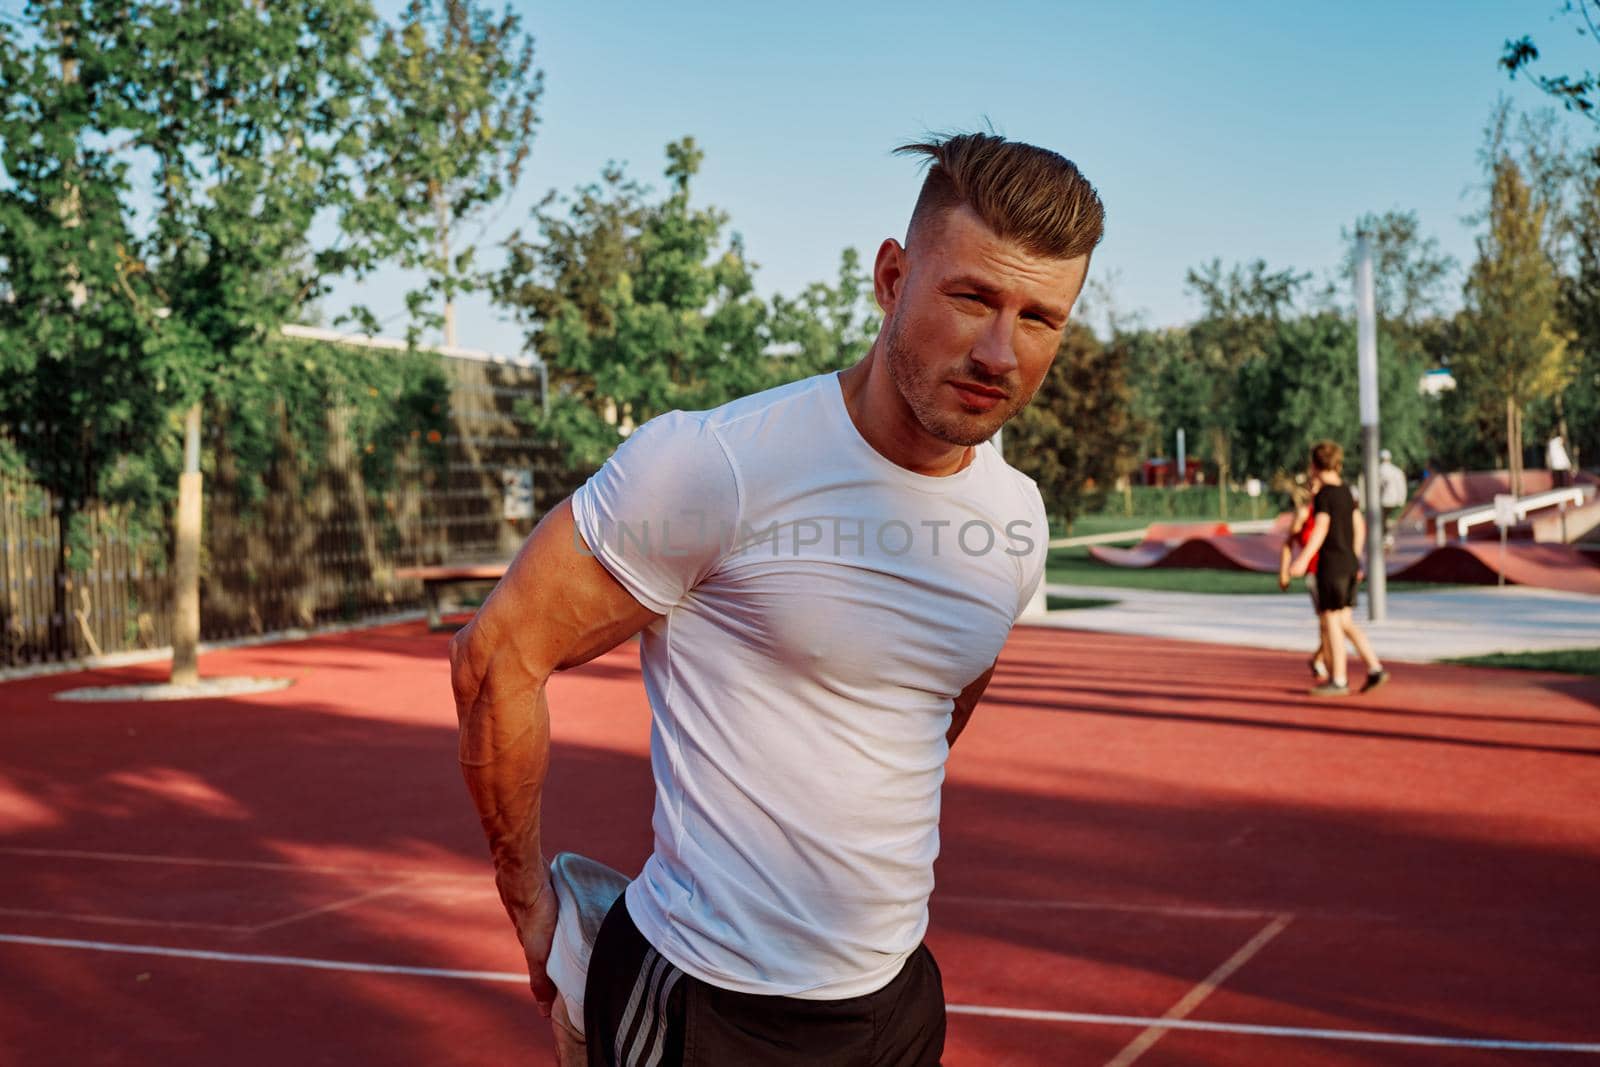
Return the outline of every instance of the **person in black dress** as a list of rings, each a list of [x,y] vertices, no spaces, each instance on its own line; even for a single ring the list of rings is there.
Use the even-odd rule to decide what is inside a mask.
[[[1312,502],[1313,529],[1309,540],[1303,545],[1290,568],[1292,577],[1305,576],[1311,559],[1317,559],[1317,602],[1331,677],[1311,690],[1312,695],[1330,697],[1348,695],[1346,638],[1354,645],[1368,672],[1361,692],[1365,693],[1387,682],[1388,675],[1353,615],[1360,575],[1358,548],[1365,540],[1365,523],[1342,476],[1343,449],[1333,441],[1321,441],[1311,449],[1311,472],[1321,485]]]

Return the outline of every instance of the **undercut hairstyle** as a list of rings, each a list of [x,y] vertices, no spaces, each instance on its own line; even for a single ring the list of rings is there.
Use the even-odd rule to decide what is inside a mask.
[[[1065,260],[1089,254],[1103,237],[1104,207],[1097,192],[1073,162],[1052,151],[992,134],[967,133],[933,138],[925,142],[902,145],[894,153],[924,156],[930,163],[908,227],[907,246],[932,223],[960,205],[968,206],[997,236],[1017,243],[1034,255]]]
[[[1344,451],[1338,443],[1328,440],[1324,440],[1314,445],[1311,451],[1311,466],[1318,471],[1338,472],[1342,470]]]

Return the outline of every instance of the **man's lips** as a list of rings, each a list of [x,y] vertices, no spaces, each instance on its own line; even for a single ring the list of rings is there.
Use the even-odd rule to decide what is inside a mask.
[[[999,401],[1006,399],[1007,394],[1002,390],[973,383],[953,381],[948,383],[967,399],[981,406],[990,406]]]

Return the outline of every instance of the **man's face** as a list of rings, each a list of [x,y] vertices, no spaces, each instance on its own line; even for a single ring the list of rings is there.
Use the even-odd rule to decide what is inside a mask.
[[[918,422],[934,439],[968,447],[988,439],[1029,401],[1039,387],[1057,351],[1068,316],[1087,274],[1088,256],[1060,259],[1038,256],[994,234],[975,213],[963,205],[912,235],[910,249],[888,240],[880,251],[874,275],[878,300],[886,314],[885,353],[891,377]]]

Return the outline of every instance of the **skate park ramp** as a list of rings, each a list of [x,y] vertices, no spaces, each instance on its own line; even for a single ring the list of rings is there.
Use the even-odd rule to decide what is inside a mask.
[[[1150,525],[1138,545],[1132,548],[1093,546],[1089,548],[1090,555],[1100,562],[1117,566],[1141,568],[1156,567],[1276,572],[1280,550],[1290,517],[1286,514],[1278,517],[1271,532],[1256,534],[1234,533],[1227,523],[1163,523]]]
[[[1409,561],[1404,557],[1390,560],[1388,576],[1395,580],[1472,584],[1497,584],[1502,574],[1506,583],[1596,595],[1600,595],[1600,553],[1568,544],[1509,542],[1503,547],[1497,542],[1467,541],[1436,547]]]
[[[1496,538],[1435,544],[1432,521],[1439,515],[1492,503],[1494,495],[1508,491],[1509,477],[1503,472],[1461,472],[1430,477],[1403,511],[1387,561],[1386,574],[1396,580],[1457,584],[1499,584],[1503,575],[1505,583],[1600,595],[1600,548],[1563,543],[1550,533],[1558,519],[1541,514],[1512,531],[1512,537],[1503,547]],[[1087,548],[1093,559],[1119,567],[1213,569],[1275,573],[1289,518],[1285,513],[1264,533],[1236,533],[1225,523],[1152,523],[1136,546],[1127,548],[1098,545]],[[1589,530],[1588,511],[1600,508],[1600,501],[1593,501],[1581,508],[1568,511],[1566,531]],[[1546,471],[1524,471],[1524,495],[1549,490],[1550,474]],[[1600,481],[1585,472],[1573,481],[1581,485],[1594,485]]]
[[[1396,520],[1394,529],[1400,533],[1413,534],[1432,533],[1434,520],[1439,515],[1468,508],[1492,505],[1496,495],[1510,493],[1510,474],[1505,470],[1437,473],[1428,476]],[[1540,469],[1522,471],[1522,495],[1527,496],[1548,491],[1556,487],[1552,472]],[[1586,471],[1573,472],[1572,485],[1600,487],[1600,478]]]

